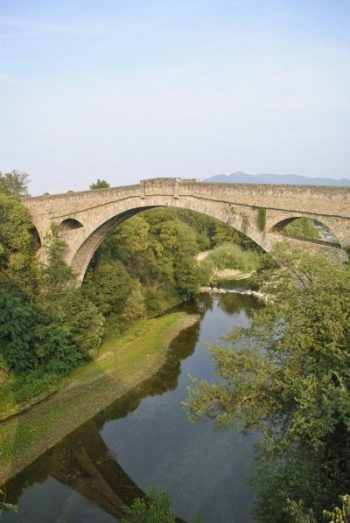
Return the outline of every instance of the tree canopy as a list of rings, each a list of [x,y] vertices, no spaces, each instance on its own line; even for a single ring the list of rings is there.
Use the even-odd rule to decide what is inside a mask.
[[[10,171],[12,172],[4,173],[0,172],[0,189],[10,194],[23,195],[28,195],[29,175],[26,173],[21,171],[15,170]]]
[[[110,186],[110,184],[105,180],[97,179],[97,181],[91,184],[90,184],[89,188],[92,190],[105,188],[109,188]]]

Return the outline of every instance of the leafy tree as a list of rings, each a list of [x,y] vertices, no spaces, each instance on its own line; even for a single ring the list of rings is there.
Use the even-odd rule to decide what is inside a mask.
[[[291,521],[286,514],[286,499],[303,502],[306,511],[313,511],[317,520],[321,519],[323,509],[331,510],[342,492],[350,491],[350,464],[349,460],[350,442],[350,280],[349,267],[280,246],[274,254],[279,266],[265,274],[265,280],[269,280],[264,290],[274,294],[273,305],[259,310],[250,330],[236,329],[230,336],[232,346],[231,350],[216,346],[211,350],[221,380],[212,384],[197,380],[186,404],[193,419],[213,418],[221,428],[238,422],[247,430],[259,429],[264,436],[259,446],[255,484],[258,491],[256,510],[260,522]]]
[[[122,320],[125,325],[128,325],[135,321],[144,317],[146,311],[145,302],[144,298],[141,291],[141,286],[137,284],[134,284],[125,304],[121,317]]]
[[[97,308],[78,288],[71,286],[66,291],[61,297],[60,301],[55,303],[55,319],[58,324],[67,329],[72,339],[76,345],[76,349],[81,355],[84,360],[95,354],[98,348],[101,344],[104,333],[104,318]]]
[[[152,228],[152,233],[155,234],[166,252],[174,254],[177,253],[181,253],[181,255],[193,256],[199,251],[195,233],[189,226],[184,223],[174,220],[170,220],[168,221],[164,221],[157,224]]]
[[[211,234],[212,240],[212,247],[225,243],[240,244],[241,240],[239,232],[235,229],[226,225],[222,222],[215,223],[214,221]]]
[[[36,243],[31,232],[32,226],[28,212],[26,208],[22,206],[17,196],[10,195],[0,190],[0,281],[9,280],[13,281],[26,292],[32,295],[36,292],[39,265],[36,256]]]
[[[118,260],[103,260],[93,269],[89,269],[83,285],[83,292],[98,308],[103,315],[107,316],[113,313],[121,313],[124,307],[130,293],[132,284],[131,278],[122,263]]]
[[[105,188],[109,188],[110,186],[110,185],[107,181],[99,179],[97,181],[91,184],[90,184],[89,188],[92,190],[100,189]]]
[[[115,240],[118,244],[119,256],[127,262],[130,257],[140,252],[145,251],[149,248],[150,244],[149,233],[149,225],[145,219],[141,216],[134,216],[120,225],[117,230],[115,236]]]
[[[0,350],[10,368],[17,372],[29,371],[43,365],[47,365],[53,371],[61,373],[73,367],[81,357],[77,356],[75,344],[66,328],[60,326],[53,321],[51,317],[37,306],[3,288],[0,288]]]
[[[201,277],[201,273],[196,262],[191,258],[187,256],[182,256],[178,255],[176,259],[174,277],[175,275],[176,286],[180,295],[186,300],[188,300],[192,298],[198,293],[200,285],[203,283]]]
[[[166,493],[154,489],[150,489],[146,498],[136,498],[131,507],[127,510],[127,514],[125,518],[123,518],[122,523],[176,523],[175,515],[171,508],[171,501],[169,497]]]
[[[42,294],[44,301],[54,301],[60,298],[67,288],[68,285],[74,282],[74,271],[69,267],[64,258],[67,247],[65,240],[61,236],[61,232],[58,224],[53,224],[45,240],[46,242],[46,249],[47,263],[43,269],[42,280]]]
[[[29,174],[16,170],[12,170],[11,172],[5,173],[0,173],[0,190],[1,190],[9,194],[22,195],[28,195]]]

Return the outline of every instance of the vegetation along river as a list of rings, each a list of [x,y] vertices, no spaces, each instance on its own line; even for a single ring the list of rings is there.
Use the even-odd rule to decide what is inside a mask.
[[[237,325],[249,326],[252,310],[259,305],[253,296],[231,293],[216,295],[201,294],[191,306],[191,312],[199,312],[201,317],[198,323],[183,331],[173,340],[166,363],[157,375],[121,400],[117,401],[71,434],[6,484],[7,499],[18,505],[18,513],[3,512],[2,523],[19,522],[24,523],[88,523],[120,521],[126,504],[130,505],[133,499],[154,485],[170,493],[177,516],[188,523],[196,515],[200,515],[205,523],[253,522],[250,512],[252,501],[247,480],[257,435],[243,435],[233,429],[217,432],[210,422],[195,424],[189,422],[182,403],[186,396],[190,381],[189,374],[208,380],[215,379],[215,370],[206,344],[215,342],[231,328]]]

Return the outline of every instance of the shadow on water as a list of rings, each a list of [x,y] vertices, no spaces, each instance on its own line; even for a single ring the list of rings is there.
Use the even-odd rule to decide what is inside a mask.
[[[174,501],[175,511],[187,519],[196,513],[205,514],[204,521],[219,523],[253,522],[249,515],[251,497],[247,492],[246,480],[248,467],[247,462],[252,458],[255,435],[250,439],[234,432],[223,434],[215,433],[209,425],[190,425],[181,406],[189,382],[187,372],[206,378],[214,377],[214,369],[206,347],[201,341],[215,341],[230,328],[237,324],[249,325],[251,313],[258,305],[254,297],[235,294],[222,294],[217,296],[201,295],[196,302],[180,309],[202,314],[199,322],[181,332],[171,343],[165,363],[156,375],[107,407],[48,451],[6,484],[7,500],[20,506],[18,514],[3,513],[2,523],[29,523],[71,522],[84,523],[107,523],[121,519],[135,498],[144,496],[144,490],[154,484],[169,491]],[[236,512],[232,516],[232,503]]]

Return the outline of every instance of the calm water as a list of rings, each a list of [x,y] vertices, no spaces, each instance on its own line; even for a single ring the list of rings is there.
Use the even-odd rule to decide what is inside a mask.
[[[6,513],[2,515],[1,522],[42,523],[105,523],[120,521],[125,503],[130,504],[134,498],[154,484],[170,493],[177,516],[188,523],[195,515],[200,515],[205,523],[252,523],[250,512],[252,500],[247,483],[256,435],[244,436],[232,429],[222,432],[215,431],[211,422],[192,424],[188,421],[181,402],[186,397],[190,374],[207,379],[215,379],[214,368],[207,349],[207,342],[214,342],[235,325],[249,326],[251,311],[258,305],[253,297],[236,294],[224,294],[216,296],[202,295],[192,307],[201,313],[201,320],[194,326],[184,331],[173,341],[167,362],[157,376],[125,398],[116,402],[77,430],[35,462],[7,485],[7,499],[18,504],[18,514]]]

